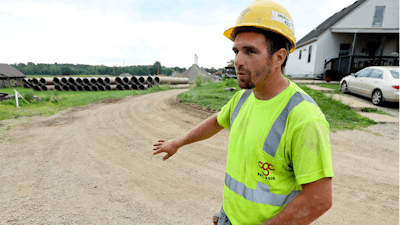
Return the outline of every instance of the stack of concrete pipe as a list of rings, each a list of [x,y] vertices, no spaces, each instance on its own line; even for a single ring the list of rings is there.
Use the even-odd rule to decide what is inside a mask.
[[[152,76],[132,76],[130,77],[65,77],[41,78],[23,79],[24,87],[27,88],[33,88],[33,90],[38,91],[56,90],[61,91],[96,91],[119,90],[145,90],[155,85],[164,84],[168,84],[174,88],[189,88],[189,79],[187,78],[170,77]]]

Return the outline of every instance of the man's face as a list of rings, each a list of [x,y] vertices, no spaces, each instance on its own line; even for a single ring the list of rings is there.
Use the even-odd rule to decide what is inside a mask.
[[[238,84],[240,88],[245,89],[251,89],[257,86],[264,81],[271,74],[272,58],[270,55],[269,48],[267,44],[267,40],[263,34],[251,32],[243,32],[236,35],[235,41],[232,49],[235,53],[235,64],[236,73],[238,77]]]

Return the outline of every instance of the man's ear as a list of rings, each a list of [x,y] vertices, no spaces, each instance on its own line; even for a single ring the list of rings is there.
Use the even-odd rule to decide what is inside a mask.
[[[274,63],[275,65],[280,67],[281,68],[287,56],[287,52],[286,49],[282,48],[280,49],[274,53],[273,57]]]

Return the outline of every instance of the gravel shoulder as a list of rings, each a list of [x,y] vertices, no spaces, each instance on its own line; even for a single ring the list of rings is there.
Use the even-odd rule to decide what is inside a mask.
[[[228,146],[229,131],[225,129],[210,139],[181,148],[178,153],[165,162],[162,161],[162,155],[152,156],[152,144],[159,139],[172,139],[187,132],[213,113],[180,104],[175,97],[186,90],[171,90],[140,96],[132,96],[121,99],[111,99],[85,106],[66,110],[46,118],[36,118],[32,121],[15,120],[1,121],[0,158],[0,224],[190,224],[212,224],[212,215],[221,208],[225,172],[226,150]],[[333,181],[333,207],[313,224],[399,224],[399,142],[398,125],[378,124],[368,128],[369,132],[355,130],[331,133],[331,144],[335,177]],[[393,130],[391,126],[397,126],[397,130]],[[382,133],[381,137],[373,133]]]

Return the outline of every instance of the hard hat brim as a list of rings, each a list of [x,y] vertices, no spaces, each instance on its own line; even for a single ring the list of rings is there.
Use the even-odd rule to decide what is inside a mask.
[[[274,32],[283,36],[281,32],[277,29],[273,28],[274,27],[265,28],[265,26],[259,26],[253,23],[244,23],[239,26],[235,26],[228,29],[223,33],[225,37],[226,37],[232,41],[234,41],[233,37],[233,33],[236,28],[243,27],[255,27],[261,29],[270,31]],[[289,38],[285,38],[290,42],[291,46],[290,47],[289,53],[291,53],[295,50],[296,46],[296,43],[293,43]]]

